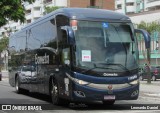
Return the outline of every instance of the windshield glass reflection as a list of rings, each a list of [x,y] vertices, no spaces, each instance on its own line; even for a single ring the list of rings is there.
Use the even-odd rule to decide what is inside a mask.
[[[96,70],[97,71],[103,70],[110,69],[110,71],[118,71],[117,72],[121,71],[132,70],[136,68],[137,68],[138,64],[137,65],[138,55],[137,51],[138,53],[137,47],[135,43],[135,41],[133,37],[131,26],[130,24],[116,23],[99,22],[79,21],[78,24],[77,30],[75,34],[76,38],[76,53],[75,51],[76,57],[76,66],[79,67],[87,69],[91,69],[92,68]],[[105,68],[106,67],[111,67],[109,68]],[[95,69],[95,65],[96,63],[96,67]],[[111,70],[110,68],[114,68]]]

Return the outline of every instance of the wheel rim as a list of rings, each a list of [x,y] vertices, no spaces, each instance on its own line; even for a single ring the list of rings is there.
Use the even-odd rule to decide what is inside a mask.
[[[15,87],[17,92],[19,90],[18,81],[17,77],[16,79],[16,86]]]
[[[152,80],[155,81],[155,76],[152,76]]]
[[[58,88],[56,84],[52,83],[52,89],[51,93],[52,95],[52,99],[54,103],[57,101],[58,93]]]
[[[140,80],[142,80],[142,76],[140,76]]]

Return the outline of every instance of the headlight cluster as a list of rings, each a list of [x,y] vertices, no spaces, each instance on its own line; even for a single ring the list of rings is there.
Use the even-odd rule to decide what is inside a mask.
[[[82,80],[80,80],[72,77],[67,73],[66,72],[67,77],[73,81],[81,85],[86,85],[90,83]]]
[[[88,82],[81,80],[75,79],[75,82],[81,85],[85,85],[90,84]]]
[[[135,80],[129,83],[131,85],[135,85],[139,83],[139,79],[138,79],[136,80]]]

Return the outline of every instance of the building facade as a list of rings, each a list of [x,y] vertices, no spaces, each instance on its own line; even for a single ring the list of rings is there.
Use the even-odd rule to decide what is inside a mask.
[[[0,28],[0,38],[2,38],[5,33],[6,37],[8,34],[9,36],[8,31],[13,31],[10,33],[13,33],[18,30],[20,29],[27,24],[33,22],[39,18],[45,15],[45,7],[57,6],[62,7],[74,7],[91,8],[100,8],[105,9],[114,10],[115,4],[114,0],[35,0],[35,2],[31,4],[25,3],[24,6],[26,10],[25,16],[26,18],[26,22],[22,24],[23,23],[17,22],[18,23],[11,21],[6,25]]]
[[[68,0],[68,7],[77,7],[88,8],[86,7],[91,8],[98,8],[103,9],[114,10],[115,8],[115,4],[114,0]]]
[[[159,10],[160,8],[160,0],[115,0],[115,8],[117,12],[123,13],[125,14],[138,13],[142,12],[147,11]]]
[[[145,1],[143,0],[115,0],[115,10],[118,12],[125,14],[137,13],[142,12],[144,11]]]
[[[145,10],[147,11],[160,10],[160,0],[144,0],[145,2]]]

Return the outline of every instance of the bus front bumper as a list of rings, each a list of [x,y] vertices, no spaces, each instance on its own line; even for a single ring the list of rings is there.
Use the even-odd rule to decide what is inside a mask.
[[[73,91],[73,95],[72,97],[74,101],[86,102],[93,101],[99,101],[116,100],[136,100],[138,98],[139,94],[139,84],[133,85],[131,85],[127,87],[118,89],[119,88],[115,89],[114,90],[114,86],[113,89],[108,90],[108,86],[110,85],[106,85],[106,89],[101,87],[101,89],[97,88],[90,87],[86,85],[75,84],[74,90]],[[118,86],[120,85],[118,84],[117,84]],[[112,87],[111,84],[110,87]]]

